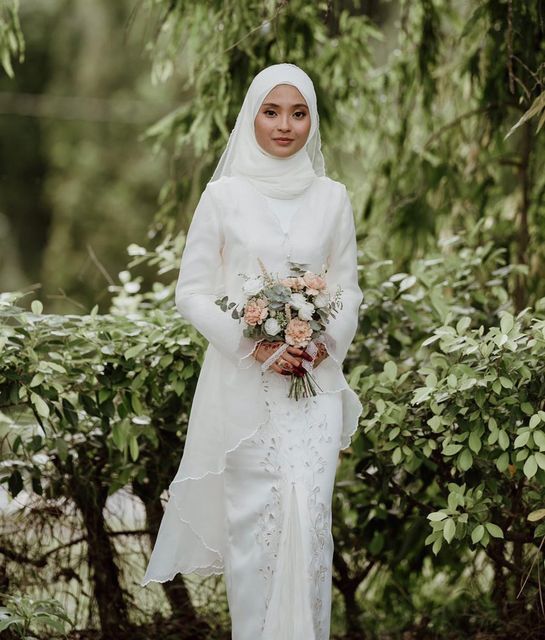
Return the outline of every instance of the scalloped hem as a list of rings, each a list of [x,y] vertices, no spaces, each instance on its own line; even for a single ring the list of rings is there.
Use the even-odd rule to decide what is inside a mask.
[[[199,566],[187,568],[181,567],[175,569],[169,574],[163,577],[149,578],[139,584],[143,587],[152,582],[161,583],[161,584],[172,580],[179,574],[185,575],[194,574],[198,575],[204,578],[214,575],[223,575],[224,571],[223,568],[215,568],[209,565],[202,565],[204,566]]]
[[[222,552],[209,544],[201,534],[184,515],[183,508],[176,499],[176,495],[170,489],[173,485],[182,484],[189,481],[198,482],[204,480],[210,476],[218,476],[223,475],[226,469],[225,457],[240,447],[243,442],[256,436],[261,429],[267,424],[271,416],[271,410],[268,403],[265,403],[266,411],[266,418],[260,422],[252,432],[242,438],[232,447],[224,451],[224,460],[222,468],[217,471],[209,471],[197,477],[190,476],[177,480],[173,480],[169,486],[169,501],[175,506],[178,520],[188,527],[189,531],[200,543],[204,551],[215,556],[214,560],[204,564],[184,566],[179,566],[163,576],[158,575],[148,576],[149,565],[143,580],[139,584],[143,587],[152,582],[164,583],[171,580],[178,574],[194,574],[204,577],[223,574],[225,569],[225,560]],[[352,439],[358,428],[360,417],[363,411],[363,407],[356,393],[348,384],[345,378],[345,386],[338,388],[322,390],[316,394],[320,395],[347,392],[356,399],[360,406],[358,413],[353,418],[354,426],[348,433],[341,432],[339,450],[344,450],[350,446]],[[170,505],[166,504],[164,518]],[[332,359],[338,364],[335,358]],[[156,544],[159,538],[158,534]]]

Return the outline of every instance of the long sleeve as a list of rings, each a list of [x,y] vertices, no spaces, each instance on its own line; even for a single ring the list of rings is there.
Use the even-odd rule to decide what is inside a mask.
[[[335,318],[331,317],[324,333],[325,342],[329,355],[341,366],[357,331],[359,315],[359,309],[363,299],[363,293],[359,285],[358,276],[357,245],[353,212],[349,196],[344,187],[343,201],[336,234],[328,261],[329,267],[325,277],[330,291],[333,296],[339,284],[342,289],[342,309],[338,310]]]
[[[230,311],[224,312],[214,301],[221,296],[221,279],[224,269],[222,254],[224,237],[216,203],[208,185],[202,194],[193,216],[186,238],[175,294],[176,307],[183,318],[191,324],[218,350],[239,368],[246,368],[252,365],[254,358],[250,357],[256,344],[255,340],[243,336],[244,322],[233,318]]]

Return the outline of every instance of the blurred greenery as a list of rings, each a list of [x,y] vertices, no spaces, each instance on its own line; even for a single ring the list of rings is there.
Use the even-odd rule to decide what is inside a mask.
[[[20,6],[20,32],[15,1],[3,0],[0,22],[0,58],[5,74],[0,83],[0,290],[9,291],[0,297],[0,416],[2,469],[0,478],[14,498],[1,523],[8,541],[0,549],[7,563],[0,571],[2,590],[57,597],[85,637],[229,638],[228,616],[222,582],[184,577],[143,591],[137,584],[162,515],[161,497],[179,463],[191,401],[206,343],[173,309],[174,281],[193,209],[225,144],[251,77],[265,65],[286,60],[301,65],[316,82],[328,175],[347,183],[355,207],[363,294],[360,328],[345,364],[347,377],[365,405],[357,438],[341,457],[334,499],[334,598],[332,634],[336,638],[541,638],[545,627],[540,583],[545,535],[545,411],[543,395],[545,333],[544,230],[545,8],[540,0],[343,0],[306,3],[301,0],[210,0],[204,4],[172,0],[26,2]],[[129,519],[116,499],[141,509]],[[17,531],[19,517],[26,517],[33,527]]]
[[[16,68],[15,78],[0,77],[0,276],[0,288],[6,290],[40,284],[47,310],[79,313],[97,302],[108,305],[107,286],[115,282],[126,261],[126,246],[133,241],[145,243],[168,162],[166,153],[153,154],[141,138],[142,131],[179,99],[176,86],[152,85],[145,44],[152,26],[132,2],[97,2],[50,0],[23,3],[20,17],[26,41],[26,62]]]

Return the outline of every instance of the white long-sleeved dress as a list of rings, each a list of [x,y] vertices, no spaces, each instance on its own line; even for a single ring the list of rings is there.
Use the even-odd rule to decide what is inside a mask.
[[[209,340],[193,400],[185,447],[177,474],[169,486],[169,500],[142,584],[171,580],[177,572],[204,575],[224,573],[232,623],[232,640],[325,640],[329,638],[333,541],[331,534],[331,500],[339,449],[348,447],[363,407],[342,373],[342,363],[356,332],[362,293],[358,284],[356,241],[351,203],[344,185],[327,177],[317,177],[295,205],[279,209],[242,177],[225,177],[205,187],[187,235],[176,291],[176,304],[181,315]],[[214,300],[223,295],[243,303],[241,273],[259,275],[258,257],[273,274],[288,275],[288,260],[308,264],[308,269],[319,272],[324,264],[328,267],[326,278],[331,292],[341,285],[343,308],[329,323],[325,337],[329,355],[312,373],[323,391],[316,397],[296,401],[287,397],[290,379],[270,369],[261,373],[260,364],[250,355],[256,343],[242,335],[243,325],[221,310]]]

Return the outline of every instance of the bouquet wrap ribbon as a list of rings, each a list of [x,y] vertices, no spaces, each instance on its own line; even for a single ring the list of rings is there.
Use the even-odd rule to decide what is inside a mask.
[[[305,351],[314,358],[310,361],[303,358],[301,366],[310,373],[313,369],[313,363],[318,351],[318,349],[315,341],[311,340],[305,348]],[[287,349],[290,345],[284,343],[278,347],[261,365],[261,371],[263,372],[269,368]]]

